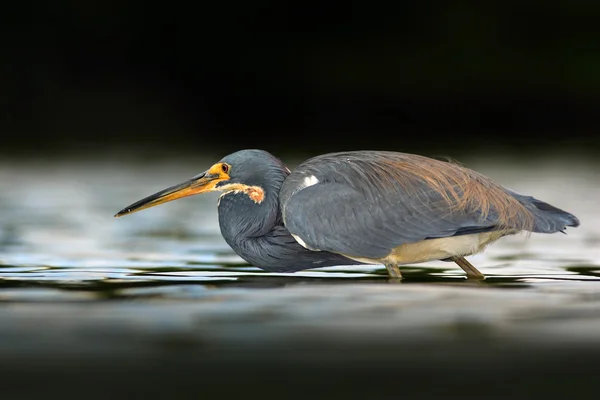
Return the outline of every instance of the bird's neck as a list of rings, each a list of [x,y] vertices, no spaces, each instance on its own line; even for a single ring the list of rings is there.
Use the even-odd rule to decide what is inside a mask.
[[[235,243],[250,238],[260,237],[266,235],[276,226],[282,224],[279,202],[278,193],[271,190],[264,192],[263,200],[259,202],[244,192],[234,192],[224,193],[219,199],[218,209],[219,219],[219,223],[222,235],[230,246],[234,247]]]
[[[242,258],[252,265],[267,271],[292,272],[305,269],[335,265],[351,265],[359,263],[339,255],[321,251],[317,252],[308,250],[298,244],[283,224],[280,211],[278,193],[275,193],[274,198],[265,198],[266,204],[258,204],[252,201],[250,197],[242,193],[229,193],[220,198],[218,210],[221,233],[228,245]]]

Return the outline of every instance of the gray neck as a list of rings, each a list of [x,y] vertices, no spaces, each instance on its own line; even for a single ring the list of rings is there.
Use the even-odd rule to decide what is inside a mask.
[[[231,248],[242,258],[254,266],[269,271],[292,272],[306,269],[336,265],[353,265],[359,263],[339,255],[323,251],[310,251],[299,245],[283,225],[280,214],[278,200],[273,200],[270,207],[262,207],[263,205],[256,204],[245,195],[232,193],[221,198],[219,209],[220,228],[223,236]],[[276,208],[271,205],[276,204]]]
[[[277,193],[265,190],[265,198],[261,203],[257,203],[251,199],[244,193],[226,193],[220,198],[218,207],[219,223],[222,235],[230,246],[234,247],[234,243],[244,239],[263,236],[268,234],[274,226],[281,223],[281,218],[279,208],[279,201]]]

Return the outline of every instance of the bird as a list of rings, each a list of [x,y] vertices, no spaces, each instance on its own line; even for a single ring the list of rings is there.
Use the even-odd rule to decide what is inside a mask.
[[[301,163],[292,171],[278,158],[265,150],[245,149],[229,154],[200,174],[142,199],[122,209],[114,217],[119,217],[174,200],[207,192],[221,192],[217,205],[220,230],[224,239],[234,252],[251,265],[266,271],[290,273],[314,268],[368,264],[384,265],[391,279],[403,280],[400,266],[438,260],[454,262],[465,271],[467,279],[485,280],[485,276],[464,257],[484,251],[488,245],[505,236],[520,233],[565,233],[566,227],[577,227],[581,223],[574,215],[533,197],[516,193],[485,176],[456,162],[396,151],[364,150],[343,151],[315,156]]]

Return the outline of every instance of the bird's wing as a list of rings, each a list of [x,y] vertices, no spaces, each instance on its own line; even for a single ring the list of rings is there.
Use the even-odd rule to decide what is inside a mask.
[[[493,200],[498,196],[511,196],[482,176],[457,165],[422,157],[399,153],[377,152],[352,152],[331,154],[312,159],[300,165],[285,181],[280,196],[283,217],[286,228],[307,247],[314,250],[325,250],[353,257],[380,258],[387,256],[393,248],[406,243],[412,243],[428,239],[493,230],[526,217],[518,214],[509,222],[502,204]],[[465,185],[470,179],[483,186],[476,190]],[[490,196],[487,200],[469,199],[469,195],[487,196],[488,191]],[[480,184],[474,181],[485,179]]]
[[[406,243],[412,243],[431,238],[453,236],[460,230],[476,230],[495,226],[493,221],[479,221],[475,218],[458,213],[451,213],[448,208],[442,208],[432,205],[437,199],[430,193],[423,193],[423,200],[402,198],[398,196],[389,195],[376,202],[369,201],[360,192],[349,186],[337,183],[322,183],[304,189],[292,196],[285,209],[284,219],[286,228],[310,249],[330,251],[355,257],[380,258],[387,256],[393,248]]]

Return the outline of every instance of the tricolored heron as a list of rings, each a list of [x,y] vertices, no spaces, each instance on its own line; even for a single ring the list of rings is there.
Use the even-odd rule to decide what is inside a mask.
[[[205,192],[220,191],[218,210],[220,230],[225,240],[238,255],[252,265],[268,271],[292,272],[319,267],[365,263],[385,265],[391,277],[402,278],[398,265],[438,260],[453,261],[463,269],[469,278],[484,278],[482,274],[463,257],[482,251],[489,244],[504,236],[524,231],[546,233],[564,232],[566,226],[577,227],[580,221],[573,215],[532,197],[519,194],[497,184],[487,177],[460,165],[413,154],[383,151],[348,151],[321,155],[302,162],[292,173],[278,158],[263,150],[242,150],[226,156],[207,170],[182,183],[163,190],[134,203],[117,213],[118,217],[181,198]]]

